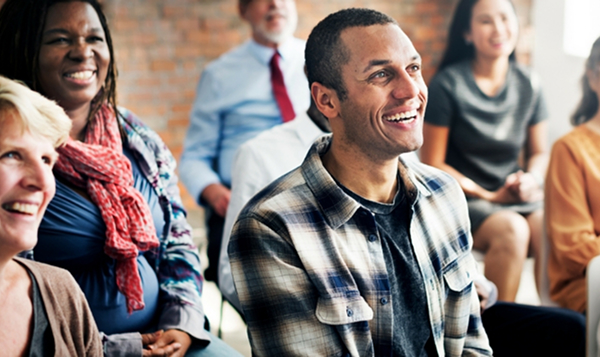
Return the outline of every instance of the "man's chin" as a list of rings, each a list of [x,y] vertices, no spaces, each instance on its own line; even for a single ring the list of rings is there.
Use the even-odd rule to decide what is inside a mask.
[[[285,30],[281,30],[279,31],[263,32],[262,35],[265,38],[269,41],[275,43],[280,44],[284,42],[293,35],[293,33],[289,31]]]
[[[267,30],[263,25],[255,30],[264,38],[268,41],[273,43],[280,44],[284,42],[288,39],[292,37],[295,30],[296,25],[289,22],[285,22],[275,28]],[[288,18],[286,21],[290,21]]]

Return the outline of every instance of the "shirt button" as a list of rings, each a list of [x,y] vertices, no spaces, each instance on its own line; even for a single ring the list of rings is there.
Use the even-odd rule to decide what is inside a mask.
[[[383,296],[380,300],[380,301],[382,305],[386,305],[388,303],[388,299],[384,297]]]
[[[373,242],[377,240],[377,236],[373,234],[371,234],[370,236],[369,234],[368,240],[371,242]]]
[[[347,315],[348,317],[352,317],[353,315],[353,313],[352,308],[351,310],[348,306],[347,309]]]

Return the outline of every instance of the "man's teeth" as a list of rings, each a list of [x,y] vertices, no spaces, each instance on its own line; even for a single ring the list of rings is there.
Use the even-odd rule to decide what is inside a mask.
[[[66,77],[83,80],[89,79],[93,76],[94,72],[95,71],[91,71],[87,70],[89,71],[83,71],[71,73],[66,74]]]
[[[384,116],[383,118],[388,121],[398,122],[401,121],[410,121],[414,120],[417,115],[417,110],[413,110],[405,112],[396,114],[392,116]]]
[[[31,204],[15,202],[14,203],[6,204],[2,205],[3,208],[9,211],[14,212],[26,214],[30,214],[32,215],[37,213],[39,205],[35,204]]]

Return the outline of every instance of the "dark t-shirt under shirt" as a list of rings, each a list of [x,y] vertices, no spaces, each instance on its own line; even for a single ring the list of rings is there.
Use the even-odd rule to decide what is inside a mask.
[[[414,357],[437,356],[429,320],[426,294],[423,279],[412,246],[409,234],[410,213],[411,209],[401,186],[391,204],[386,204],[370,201],[359,196],[337,183],[345,192],[374,215],[378,231],[382,241],[382,248],[389,279],[392,299],[393,315],[393,343],[392,350],[394,356],[409,356]]]

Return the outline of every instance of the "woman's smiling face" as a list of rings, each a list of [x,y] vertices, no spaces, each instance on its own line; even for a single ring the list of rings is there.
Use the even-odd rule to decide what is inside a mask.
[[[507,0],[479,0],[472,9],[472,14],[469,33],[465,34],[465,39],[473,43],[478,55],[489,58],[508,57],[514,50],[517,44],[518,28],[518,21],[512,4]]]
[[[20,251],[33,248],[37,241],[37,231],[47,206],[55,192],[55,184],[52,168],[58,156],[50,140],[40,136],[34,136],[30,132],[22,130],[22,125],[18,119],[16,110],[4,109],[0,111],[0,121],[2,128],[0,132],[0,251],[4,253],[15,254]]]
[[[54,100],[66,110],[72,110],[85,105],[89,105],[101,89],[106,80],[108,69],[111,59],[103,28],[97,13],[91,5],[84,2],[75,1],[57,3],[49,8],[43,32],[39,54],[38,75],[42,93]]]

